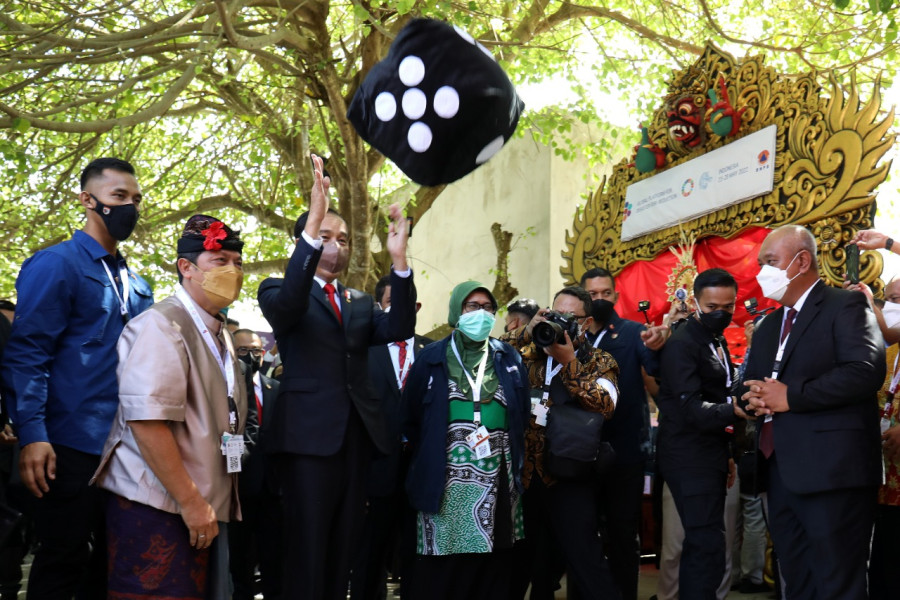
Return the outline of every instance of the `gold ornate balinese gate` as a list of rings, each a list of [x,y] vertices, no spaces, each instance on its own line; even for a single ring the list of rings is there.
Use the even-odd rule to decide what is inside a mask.
[[[870,100],[862,105],[855,77],[842,84],[833,73],[828,77],[830,96],[824,97],[815,72],[794,76],[779,74],[764,65],[762,57],[749,57],[740,61],[708,42],[704,54],[691,66],[673,76],[666,99],[649,123],[643,161],[622,160],[575,218],[573,233],[568,232],[562,274],[566,281],[574,284],[589,267],[604,267],[616,274],[633,261],[650,260],[682,240],[716,236],[731,238],[751,226],[773,227],[791,223],[805,225],[816,235],[820,256],[820,275],[833,285],[839,285],[843,277],[844,246],[858,230],[872,227],[875,205],[875,188],[887,178],[890,161],[878,165],[897,137],[890,130],[895,110],[881,111],[880,81],[875,82]],[[659,171],[677,165],[773,124],[777,125],[773,192],[622,243],[621,232],[627,187]],[[882,257],[876,252],[865,252],[860,258],[860,278],[881,288]],[[716,110],[715,100],[723,100],[722,84],[734,110]],[[735,122],[734,129],[724,131],[718,115],[730,116]],[[711,89],[718,95],[710,101]]]

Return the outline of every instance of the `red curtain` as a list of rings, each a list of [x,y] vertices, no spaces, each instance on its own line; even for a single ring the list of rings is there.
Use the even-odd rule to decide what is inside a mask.
[[[749,298],[756,298],[760,308],[778,305],[763,296],[755,278],[759,270],[757,259],[759,247],[770,230],[756,227],[747,230],[740,235],[731,239],[717,237],[703,238],[695,244],[693,258],[699,272],[712,268],[723,268],[734,276],[738,285],[737,303],[732,326],[725,331],[731,353],[739,357],[743,355],[745,340],[743,325],[750,318],[742,303]],[[639,300],[650,300],[649,320],[655,324],[661,324],[663,317],[670,308],[666,289],[668,279],[676,265],[676,256],[670,251],[666,251],[651,261],[638,261],[625,268],[616,279],[615,287],[619,294],[616,310],[624,318],[645,322],[644,315],[637,310]]]

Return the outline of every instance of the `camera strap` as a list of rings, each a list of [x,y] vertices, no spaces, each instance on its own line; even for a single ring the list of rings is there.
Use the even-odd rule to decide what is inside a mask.
[[[450,343],[454,354],[460,365],[465,376],[471,386],[474,409],[473,421],[477,426],[481,424],[481,413],[480,408],[482,388],[482,383],[485,375],[487,359],[489,352],[489,340],[485,340],[484,352],[477,371],[475,380],[473,381],[463,362],[455,344],[455,340],[451,337]]]

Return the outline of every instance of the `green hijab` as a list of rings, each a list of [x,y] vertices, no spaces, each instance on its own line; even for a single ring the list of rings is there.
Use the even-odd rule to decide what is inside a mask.
[[[496,300],[487,287],[476,281],[467,281],[457,285],[452,291],[449,305],[448,322],[452,327],[456,327],[466,298],[476,291],[482,291],[487,294],[496,309],[497,304]],[[457,330],[453,330],[452,336],[463,363],[474,380],[474,374],[482,358],[488,342],[471,340]],[[451,347],[448,345],[446,358],[450,378],[457,383],[462,391],[471,397],[470,385]],[[493,361],[489,355],[482,385],[482,397],[484,402],[496,392],[498,385],[498,381],[494,373]]]

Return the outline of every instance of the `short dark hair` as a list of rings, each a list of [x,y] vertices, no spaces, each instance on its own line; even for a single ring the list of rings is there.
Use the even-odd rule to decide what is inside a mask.
[[[198,258],[203,252],[191,252],[189,253],[182,253],[178,254],[176,258],[176,262],[175,266],[178,277],[179,284],[181,284],[183,280],[183,277],[177,264],[178,259],[184,258],[196,266]]]
[[[387,287],[391,286],[390,279],[390,275],[386,275],[381,277],[376,284],[375,291],[375,298],[376,302],[381,303],[385,291]]]
[[[235,325],[239,327],[240,325],[239,321],[235,319],[228,317],[226,317],[226,325]]]
[[[300,239],[303,231],[308,220],[309,214],[309,210],[299,216],[294,226],[294,239]],[[336,209],[329,207],[326,214],[331,214],[336,216],[342,220],[346,225],[346,220]]]
[[[258,333],[250,329],[244,328],[240,328],[242,329],[238,329],[232,333],[232,336],[235,337],[239,334],[246,335],[253,335],[258,336]]]
[[[590,279],[597,278],[609,278],[611,281],[613,289],[615,289],[615,277],[606,269],[598,267],[590,269],[583,274],[580,280],[580,286],[584,287],[585,282]]]
[[[693,296],[698,300],[704,289],[712,287],[732,287],[737,293],[738,287],[737,283],[732,275],[723,269],[717,268],[713,268],[704,271],[698,274],[693,283]]]
[[[584,308],[585,316],[591,316],[592,312],[592,300],[590,294],[583,288],[579,286],[567,286],[556,293],[553,298],[554,302],[561,295],[569,295],[577,298],[582,301]]]
[[[514,301],[507,306],[507,314],[517,313],[522,314],[528,317],[528,319],[532,319],[539,309],[539,305],[535,300],[528,298],[521,298]]]
[[[8,300],[0,300],[0,310],[4,310],[15,311],[16,307],[16,304]]]
[[[136,175],[134,167],[129,163],[121,159],[109,157],[95,159],[85,167],[80,176],[80,181],[81,189],[84,190],[88,181],[94,178],[102,177],[103,171],[109,169],[126,173]]]

